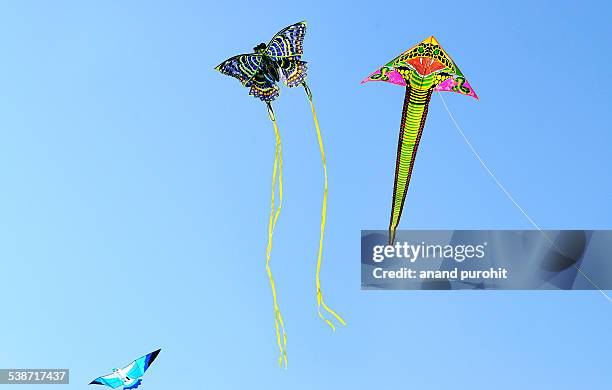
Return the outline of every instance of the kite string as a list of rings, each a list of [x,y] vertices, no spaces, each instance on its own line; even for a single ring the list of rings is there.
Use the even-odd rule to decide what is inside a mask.
[[[268,229],[268,241],[266,251],[266,270],[272,291],[275,322],[275,327],[280,356],[279,357],[279,366],[287,368],[287,361],[286,346],[287,338],[283,318],[278,305],[275,283],[270,266],[270,261],[273,239],[273,234],[282,206],[283,195],[282,184],[282,145],[279,131],[271,104],[267,102],[269,117],[273,124],[275,132],[275,155],[272,179],[271,206]],[[278,206],[275,206],[275,198],[277,178],[278,178],[278,183],[279,201]]]
[[[322,209],[321,215],[320,236],[315,278],[316,283],[317,303],[317,308],[318,316],[322,319],[335,331],[335,325],[321,312],[321,307],[339,321],[341,324],[346,326],[346,322],[333,310],[325,303],[321,289],[320,272],[322,261],[323,245],[326,222],[327,206],[328,184],[328,179],[326,165],[326,160],[321,133],[310,89],[304,81],[302,84],[307,94],[311,109],[316,130],[323,168],[324,176],[324,185]]]
[[[518,203],[490,169],[481,157],[467,137],[447,105],[442,95],[439,91],[436,91],[442,102],[445,109],[454,125],[474,155],[480,163],[497,185],[508,198],[533,226],[537,229],[554,248],[561,253],[560,249],[558,247],[546,233],[527,213]],[[573,264],[574,268],[594,287],[608,300],[612,302],[612,298],[605,292],[586,274],[575,264]]]

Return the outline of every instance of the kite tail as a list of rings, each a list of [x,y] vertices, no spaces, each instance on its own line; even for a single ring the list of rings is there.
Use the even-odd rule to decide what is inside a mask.
[[[275,145],[275,156],[272,180],[271,207],[268,230],[268,241],[266,251],[266,270],[272,291],[277,342],[280,354],[279,359],[279,366],[287,367],[286,343],[287,339],[283,318],[278,305],[276,289],[274,279],[270,267],[270,260],[272,248],[273,237],[273,233],[281,210],[283,194],[282,185],[282,145],[279,131],[271,104],[268,101],[267,105],[269,116],[274,126],[276,142]],[[277,178],[278,180],[278,187],[279,199],[278,206],[275,205],[275,197]]]
[[[320,236],[315,278],[316,282],[317,302],[317,311],[320,318],[323,319],[335,332],[335,326],[324,314],[321,310],[321,307],[343,325],[347,323],[333,310],[325,303],[321,289],[320,274],[322,259],[324,236],[326,222],[327,206],[328,182],[326,164],[326,160],[321,133],[310,89],[304,81],[302,84],[308,97],[317,134],[323,167],[324,177],[324,185],[322,211],[321,215]]]
[[[399,136],[394,183],[391,214],[389,228],[389,245],[394,245],[396,230],[401,217],[413,169],[416,155],[427,116],[428,106],[433,89],[421,90],[407,86],[405,96]]]

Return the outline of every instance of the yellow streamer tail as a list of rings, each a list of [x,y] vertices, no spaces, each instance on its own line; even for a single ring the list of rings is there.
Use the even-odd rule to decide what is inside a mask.
[[[272,179],[271,207],[268,230],[268,241],[266,251],[266,270],[271,288],[273,299],[275,327],[280,356],[279,357],[279,366],[287,368],[287,359],[286,346],[287,338],[283,319],[278,305],[276,289],[274,280],[270,266],[270,262],[273,239],[273,233],[281,210],[283,197],[282,176],[282,145],[279,131],[271,104],[267,102],[268,112],[274,127],[276,140],[275,147],[275,155]],[[278,178],[278,188],[279,200],[278,205],[276,207],[275,198],[277,183]]]
[[[343,325],[347,323],[333,310],[325,303],[321,289],[320,274],[322,259],[324,236],[326,222],[327,206],[328,184],[328,179],[326,165],[326,160],[321,133],[312,97],[312,93],[306,83],[302,83],[308,97],[317,134],[323,167],[324,175],[324,184],[323,199],[320,230],[320,240],[319,245],[315,279],[316,283],[317,301],[317,309],[319,317],[322,319],[335,331],[335,326],[325,315],[321,310],[321,307]]]

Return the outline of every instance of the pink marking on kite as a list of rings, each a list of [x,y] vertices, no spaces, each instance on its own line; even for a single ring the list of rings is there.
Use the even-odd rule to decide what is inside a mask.
[[[406,84],[405,80],[401,74],[396,70],[391,70],[393,71],[386,73],[389,78],[388,82],[398,85],[402,86],[406,86]]]
[[[469,97],[470,95],[478,100],[480,100],[479,99],[474,90],[471,86],[467,80],[464,82],[464,86],[470,89]]]
[[[455,79],[449,78],[443,82],[438,85],[434,90],[436,91],[449,92],[455,92],[453,89],[457,84]],[[468,80],[464,81],[463,86],[464,87],[469,89],[469,91],[466,95],[473,97],[479,100],[479,99],[472,87],[470,85],[468,81],[466,81]],[[464,94],[461,92],[456,92],[459,93]]]
[[[397,70],[391,70],[387,71],[386,75],[388,80],[374,79],[370,78],[375,75],[380,75],[381,73],[380,68],[374,72],[368,77],[361,81],[361,84],[371,81],[385,81],[394,84],[402,86],[406,86],[406,83],[404,79],[401,75]]]
[[[435,86],[435,91],[452,91],[452,87],[454,86],[454,81],[452,78],[448,78],[450,79],[447,79],[441,83],[436,87]]]

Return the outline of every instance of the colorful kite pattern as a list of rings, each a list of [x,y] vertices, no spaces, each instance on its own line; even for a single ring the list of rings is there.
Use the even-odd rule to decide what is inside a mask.
[[[425,123],[431,95],[435,91],[455,92],[478,99],[477,95],[458,67],[438,42],[435,37],[431,36],[403,53],[377,70],[361,82],[376,81],[382,81],[406,87],[403,110],[400,128],[389,231],[389,242],[394,243],[395,233],[401,217],[414,165],[416,155]]]

